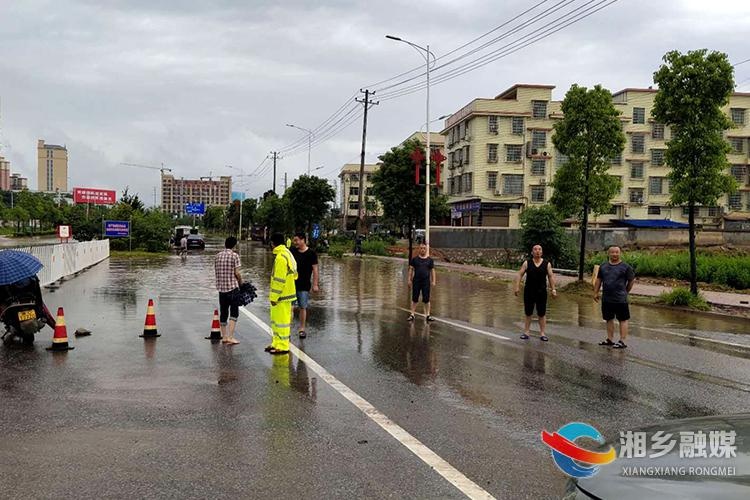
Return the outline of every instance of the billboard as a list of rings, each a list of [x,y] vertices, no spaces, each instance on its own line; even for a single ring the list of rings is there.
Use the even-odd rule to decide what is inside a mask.
[[[232,201],[243,201],[246,199],[246,195],[244,192],[232,191]]]
[[[205,213],[205,203],[187,203],[185,207],[186,214],[195,215],[201,215]]]
[[[130,236],[130,221],[126,221],[104,220],[105,237],[126,237]]]
[[[113,190],[109,190],[93,188],[73,188],[73,194],[74,202],[82,204],[114,205],[116,202],[116,192]]]

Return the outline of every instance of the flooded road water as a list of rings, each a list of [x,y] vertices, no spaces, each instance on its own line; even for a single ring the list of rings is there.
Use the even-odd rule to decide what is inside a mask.
[[[73,351],[61,355],[45,352],[52,330],[41,332],[33,349],[0,348],[0,397],[3,402],[0,489],[13,497],[112,496],[256,498],[282,494],[319,498],[461,498],[462,493],[361,412],[296,356],[273,357],[263,352],[269,337],[242,314],[238,325],[239,346],[228,347],[206,341],[216,300],[212,259],[218,248],[215,241],[205,252],[190,255],[185,262],[174,256],[130,260],[110,259],[44,295],[51,308],[64,305]],[[588,298],[561,294],[548,308],[550,342],[521,341],[522,305],[509,283],[438,271],[432,311],[442,321],[406,323],[405,263],[389,260],[321,257],[320,294],[312,298],[307,339],[293,342],[335,377],[475,483],[498,498],[559,498],[564,482],[539,437],[542,429],[554,430],[571,421],[588,421],[610,438],[623,429],[666,419],[750,411],[750,342],[749,322],[633,306],[630,347],[622,352],[597,346],[605,334],[598,307]],[[267,321],[267,283],[272,254],[250,243],[242,249],[243,274],[257,285],[259,297],[247,310]],[[159,339],[140,340],[148,298],[155,299]],[[75,339],[72,332],[82,325],[94,331],[91,337]]]

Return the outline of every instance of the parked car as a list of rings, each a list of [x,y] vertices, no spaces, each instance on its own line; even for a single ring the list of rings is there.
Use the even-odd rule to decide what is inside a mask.
[[[199,234],[191,234],[187,236],[187,245],[188,249],[205,249],[205,242],[203,236]]]
[[[666,499],[704,498],[719,499],[750,499],[750,414],[704,417],[667,421],[660,424],[633,430],[631,435],[642,434],[653,444],[656,440],[651,437],[661,432],[661,450],[668,448],[663,444],[669,440],[675,440],[673,447],[657,458],[648,456],[656,449],[651,447],[645,457],[628,456],[620,457],[620,437],[604,445],[598,451],[603,451],[613,446],[617,452],[618,457],[613,463],[603,466],[595,476],[585,479],[570,479],[562,498],[566,500],[601,498],[605,499],[640,500],[653,498]],[[732,445],[734,456],[719,458],[710,458],[717,445]],[[687,456],[681,457],[685,445],[689,448]]]

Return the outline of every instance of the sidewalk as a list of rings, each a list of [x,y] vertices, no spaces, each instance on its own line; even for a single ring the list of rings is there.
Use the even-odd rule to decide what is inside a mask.
[[[437,267],[463,272],[494,276],[510,280],[514,280],[517,272],[511,269],[491,268],[476,265],[460,264],[438,261],[434,261]],[[738,307],[750,310],[750,294],[710,291],[700,291],[706,300],[713,305]],[[662,293],[672,291],[671,287],[641,283],[636,280],[631,294],[643,296],[656,297]],[[558,286],[563,286],[578,280],[573,276],[563,275],[555,272],[555,279]],[[401,261],[405,263],[405,259],[396,257],[367,256]],[[591,276],[587,275],[586,279],[590,282]]]

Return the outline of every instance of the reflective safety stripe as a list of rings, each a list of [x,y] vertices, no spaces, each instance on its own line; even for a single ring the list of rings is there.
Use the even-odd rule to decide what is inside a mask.
[[[279,282],[283,284],[286,283],[286,280],[282,278],[278,278],[274,276],[273,279],[275,281]]]
[[[287,272],[287,276],[296,274],[296,272],[290,270],[290,271]]]
[[[292,326],[291,323],[282,324],[278,323],[273,323],[272,321],[272,324],[278,328],[289,328]]]
[[[272,293],[276,293],[278,294],[282,293],[283,290],[281,289],[270,288],[272,289],[270,290]]]
[[[295,295],[291,295],[280,297],[279,296],[279,301],[288,300],[296,300],[296,293]]]
[[[287,335],[285,336],[274,333],[274,337],[278,338],[281,340],[288,340],[290,339],[290,335]]]

